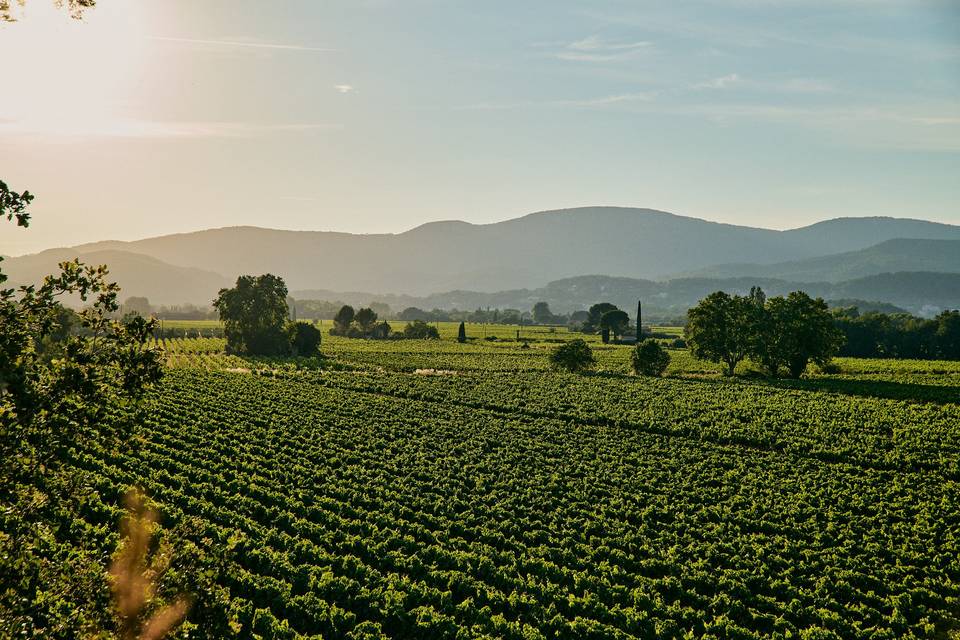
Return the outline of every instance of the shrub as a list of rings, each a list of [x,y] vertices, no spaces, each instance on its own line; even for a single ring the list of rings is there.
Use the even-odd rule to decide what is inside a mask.
[[[436,327],[421,320],[416,320],[407,324],[403,332],[404,337],[410,339],[439,339],[439,332]]]
[[[658,342],[652,339],[648,339],[636,345],[633,351],[631,360],[634,372],[639,375],[656,376],[661,376],[665,371],[670,361],[670,355]]]
[[[583,339],[575,339],[557,347],[550,353],[550,361],[553,367],[570,372],[579,372],[588,370],[593,367],[595,360],[589,345]]]
[[[373,339],[389,339],[392,329],[389,323],[385,321],[381,321],[372,328],[369,335]]]
[[[312,324],[301,321],[288,323],[287,331],[290,344],[290,350],[294,355],[308,357],[313,356],[318,354],[322,335],[319,329]]]

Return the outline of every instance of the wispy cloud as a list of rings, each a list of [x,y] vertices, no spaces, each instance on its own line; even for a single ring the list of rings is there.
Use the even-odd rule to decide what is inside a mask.
[[[116,118],[103,120],[79,119],[72,121],[23,118],[0,120],[0,135],[28,136],[51,140],[63,140],[93,138],[249,138],[288,133],[305,133],[341,129],[343,125],[323,123],[290,123],[276,124],[241,122],[205,122],[159,121]]]
[[[463,110],[506,110],[540,108],[599,108],[622,104],[638,102],[650,102],[657,98],[658,92],[653,91],[649,92],[608,95],[591,98],[571,99],[537,100],[498,103],[494,102],[481,103],[459,107]]]
[[[704,81],[692,84],[690,88],[695,89],[714,89],[719,90],[737,87],[754,90],[789,93],[827,93],[836,91],[833,85],[825,81],[811,78],[765,79],[746,78],[737,73],[731,73]]]
[[[707,81],[695,84],[693,88],[714,89],[723,89],[741,83],[742,80],[738,73],[732,73],[721,77],[717,77]]]
[[[591,36],[568,44],[554,54],[556,58],[563,60],[594,62],[601,62],[625,60],[639,55],[642,51],[652,46],[652,42],[644,41],[617,41],[605,40],[597,36]]]
[[[332,86],[336,91],[342,94],[352,93],[355,89],[352,85],[346,84],[339,84]]]
[[[149,36],[151,40],[160,41],[234,48],[244,48],[301,51],[310,52],[335,52],[338,50],[331,48],[283,43],[264,42],[252,40],[202,39],[161,36]]]

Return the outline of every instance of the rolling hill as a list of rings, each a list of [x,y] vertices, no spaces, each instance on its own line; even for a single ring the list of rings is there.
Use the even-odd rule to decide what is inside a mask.
[[[737,264],[719,265],[684,275],[706,277],[742,277],[749,276],[779,278],[796,282],[813,281],[837,282],[886,273],[909,271],[920,271],[950,273],[960,273],[960,240],[898,239],[885,241],[862,250],[852,251],[801,260],[769,264]]]
[[[752,286],[760,286],[769,296],[782,295],[800,289],[814,296],[836,301],[835,306],[858,306],[864,309],[877,308],[896,313],[898,309],[929,315],[944,309],[960,308],[960,274],[901,272],[875,275],[839,283],[817,282],[798,283],[780,279],[751,277],[731,278],[683,278],[661,281],[593,275],[562,279],[537,288],[484,292],[457,290],[420,297],[416,296],[363,292],[338,292],[326,290],[292,291],[297,300],[328,300],[362,307],[374,302],[386,303],[396,312],[408,307],[471,310],[479,308],[510,308],[528,312],[536,302],[546,301],[555,313],[564,313],[584,309],[599,301],[612,302],[632,315],[638,299],[642,301],[646,318],[677,318],[709,293],[720,290],[733,294],[747,294]]]
[[[60,262],[79,258],[83,263],[95,265],[106,264],[110,267],[111,280],[116,281],[122,288],[121,300],[131,295],[147,296],[154,305],[169,304],[179,304],[187,301],[208,304],[220,288],[229,284],[229,280],[222,275],[195,268],[175,266],[145,255],[109,249],[81,252],[74,249],[54,249],[27,256],[5,259],[0,267],[10,278],[5,286],[16,286],[38,283],[47,275],[55,272]]]
[[[455,289],[495,291],[510,287],[535,287],[554,280],[592,273],[652,279],[665,274],[694,271],[718,264],[734,262],[766,264],[811,258],[844,251],[857,251],[894,238],[960,239],[960,227],[916,220],[884,218],[848,218],[827,221],[787,232],[716,223],[654,210],[607,207],[593,207],[536,213],[500,223],[477,225],[460,222],[433,222],[399,234],[358,235],[343,233],[234,227],[163,236],[130,242],[102,242],[74,248],[82,252],[110,249],[143,254],[173,265],[196,268],[234,278],[239,274],[271,272],[283,276],[291,289],[372,290],[421,295]]]
[[[426,224],[401,234],[357,234],[234,227],[163,236],[128,242],[106,241],[8,259],[2,266],[14,284],[34,282],[54,270],[58,261],[75,257],[91,263],[107,263],[126,295],[145,295],[154,304],[208,304],[218,290],[241,274],[274,273],[283,277],[292,291],[324,291],[324,298],[345,299],[339,292],[387,292],[393,298],[444,307],[518,306],[529,297],[556,301],[563,308],[577,308],[602,297],[619,282],[630,282],[628,298],[659,296],[665,309],[686,305],[693,293],[714,290],[718,277],[730,283],[812,283],[831,297],[871,299],[900,304],[902,298],[877,298],[866,294],[871,288],[900,294],[901,280],[885,289],[869,278],[885,272],[960,272],[960,227],[911,219],[849,218],[830,220],[794,230],[780,231],[716,223],[649,209],[594,207],[535,213],[508,221],[484,225],[447,221]],[[583,274],[604,274],[596,287]],[[686,274],[662,283],[664,273]],[[570,289],[555,291],[558,282],[570,284]]]

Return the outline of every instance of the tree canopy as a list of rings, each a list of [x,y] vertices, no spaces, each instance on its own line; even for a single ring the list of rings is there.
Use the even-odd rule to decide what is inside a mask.
[[[553,350],[550,355],[550,359],[551,365],[555,368],[571,372],[580,372],[589,370],[595,365],[595,359],[591,349],[587,343],[582,339],[577,338],[564,343]]]
[[[238,277],[235,287],[221,289],[213,304],[223,321],[228,353],[256,355],[278,355],[286,353],[290,345],[286,327],[289,311],[287,303],[287,288],[282,278],[269,274],[257,276],[245,275]]]

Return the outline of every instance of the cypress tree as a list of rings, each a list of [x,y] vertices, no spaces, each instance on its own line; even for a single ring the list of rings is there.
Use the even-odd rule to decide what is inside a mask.
[[[458,333],[457,341],[460,343],[465,343],[467,340],[465,328],[465,323],[462,321],[459,326]]]

